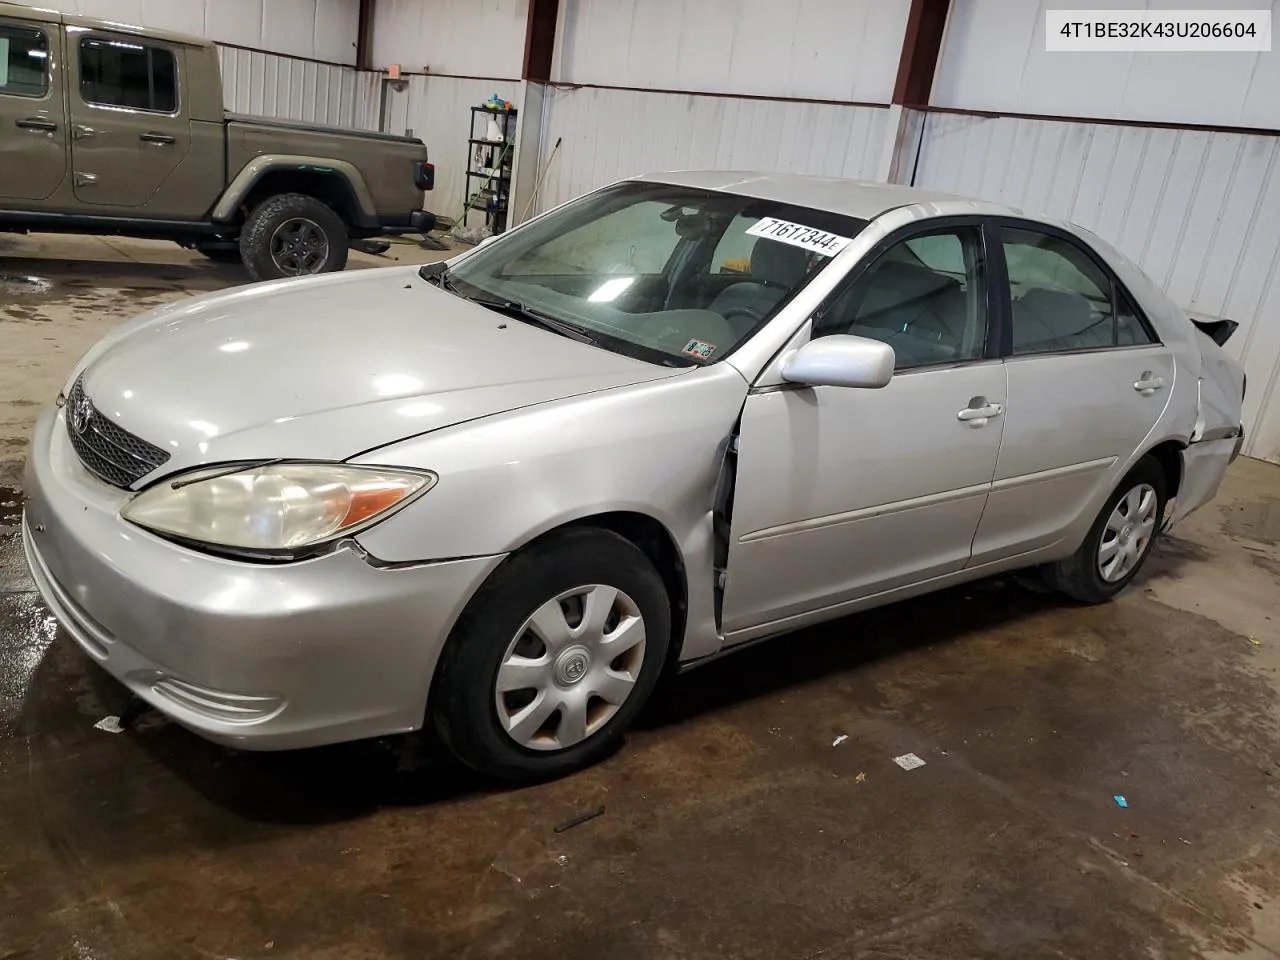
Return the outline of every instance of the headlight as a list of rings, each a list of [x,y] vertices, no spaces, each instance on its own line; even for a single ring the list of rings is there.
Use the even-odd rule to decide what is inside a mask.
[[[159,534],[237,552],[270,556],[296,556],[328,541],[370,526],[432,487],[438,479],[431,472],[325,463],[281,462],[238,470],[228,467],[204,469],[162,482],[138,495],[121,511],[122,518]]]

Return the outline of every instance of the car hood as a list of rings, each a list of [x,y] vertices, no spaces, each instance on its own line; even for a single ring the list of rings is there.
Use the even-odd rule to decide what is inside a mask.
[[[422,280],[414,269],[391,268],[248,286],[171,305],[135,321],[100,344],[81,364],[84,392],[100,411],[130,432],[170,452],[164,473],[231,460],[289,458],[338,460],[418,434],[516,408],[678,374],[683,369],[658,366],[578,342],[473,304]]]

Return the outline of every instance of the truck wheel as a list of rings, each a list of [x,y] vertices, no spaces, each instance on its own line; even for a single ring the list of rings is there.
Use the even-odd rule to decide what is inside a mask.
[[[212,261],[221,264],[238,265],[242,263],[242,256],[238,246],[208,246],[198,243],[195,247],[196,251]]]
[[[340,271],[345,267],[348,253],[348,233],[343,221],[328,205],[313,197],[302,194],[292,193],[268,197],[251,211],[241,233],[240,252],[247,271],[253,280],[268,280]]]

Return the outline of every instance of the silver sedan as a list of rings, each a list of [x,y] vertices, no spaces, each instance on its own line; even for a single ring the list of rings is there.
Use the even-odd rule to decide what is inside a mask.
[[[620,182],[562,206],[444,264],[251,285],[166,306],[122,326],[84,357],[37,426],[27,468],[24,538],[29,565],[47,604],[86,653],[148,703],[201,735],[237,747],[278,750],[433,727],[466,764],[511,780],[554,776],[593,762],[615,746],[668,667],[689,667],[763,637],[1014,568],[1033,568],[1070,598],[1095,604],[1117,595],[1138,572],[1157,534],[1211,498],[1240,444],[1244,374],[1220,347],[1235,327],[1227,320],[1197,326],[1127,259],[1086,231],[992,205],[900,187],[811,178],[710,172],[655,176]]]

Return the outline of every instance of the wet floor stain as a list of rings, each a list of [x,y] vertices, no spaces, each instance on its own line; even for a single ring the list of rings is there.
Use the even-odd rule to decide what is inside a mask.
[[[1280,543],[1280,499],[1267,498],[1255,501],[1227,505],[1222,508],[1223,518],[1223,530],[1226,535],[1269,545]]]

